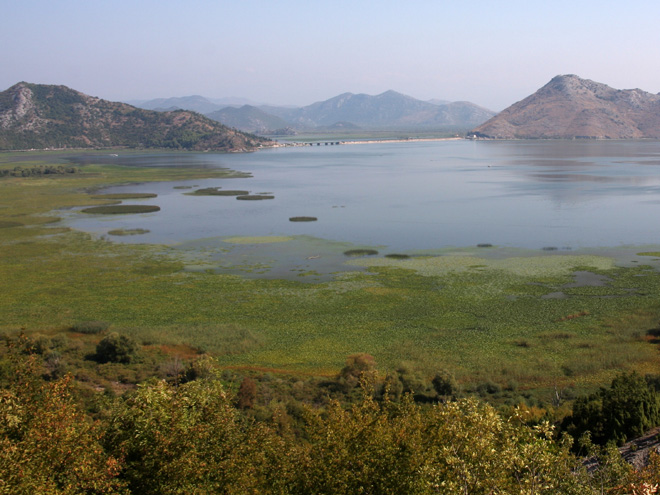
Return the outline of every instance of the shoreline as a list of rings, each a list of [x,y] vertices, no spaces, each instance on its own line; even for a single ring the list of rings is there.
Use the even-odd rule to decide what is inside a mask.
[[[436,138],[388,138],[376,139],[354,140],[335,140],[321,139],[316,141],[302,142],[276,142],[277,144],[273,147],[299,147],[310,146],[333,145],[344,145],[367,144],[399,143],[416,142],[454,141],[467,139],[463,137],[438,137]]]

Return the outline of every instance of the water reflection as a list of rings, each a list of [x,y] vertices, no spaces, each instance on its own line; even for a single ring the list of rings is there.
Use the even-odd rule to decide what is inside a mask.
[[[276,149],[249,154],[178,153],[72,157],[72,161],[149,166],[205,166],[222,167],[251,173],[253,178],[196,181],[192,183],[168,183],[112,188],[107,191],[156,192],[161,212],[147,216],[93,218],[71,213],[68,220],[73,227],[101,234],[110,229],[146,228],[151,233],[118,240],[122,242],[175,243],[203,238],[242,235],[304,235],[363,245],[379,245],[398,250],[429,249],[451,246],[473,246],[480,243],[539,249],[544,246],[614,246],[660,242],[660,232],[651,221],[660,214],[660,143],[647,141],[573,141],[494,142],[476,141],[392,143]],[[175,187],[191,186],[249,190],[253,193],[273,192],[274,201],[237,201],[232,197],[194,197]],[[291,216],[317,216],[318,222],[298,224],[288,221]]]

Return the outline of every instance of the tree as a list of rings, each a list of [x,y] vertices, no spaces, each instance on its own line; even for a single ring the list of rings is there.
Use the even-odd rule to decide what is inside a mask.
[[[439,396],[445,396],[443,397],[451,396],[456,394],[458,390],[458,385],[454,377],[446,371],[442,371],[437,373],[432,380],[433,387]]]
[[[96,347],[96,357],[101,362],[130,363],[138,349],[138,345],[134,340],[127,336],[112,332],[102,339]]]
[[[257,395],[257,385],[255,381],[249,377],[244,377],[240,385],[237,395],[237,407],[240,409],[251,409],[254,405]]]
[[[0,493],[25,494],[84,494],[123,493],[122,484],[117,477],[121,466],[120,460],[105,453],[101,445],[101,430],[98,423],[89,421],[72,397],[71,376],[48,382],[42,382],[35,355],[14,360],[13,380],[7,389],[0,390]]]
[[[621,374],[614,378],[609,389],[602,388],[597,392],[587,397],[581,397],[576,400],[573,406],[572,414],[565,419],[562,425],[572,436],[578,438],[588,431],[594,443],[604,446],[609,440],[621,445],[629,439],[640,436],[646,431],[660,423],[660,401],[658,395],[643,377],[633,372],[629,374]]]
[[[215,493],[233,494],[270,492],[269,483],[277,485],[274,473],[281,472],[277,464],[286,457],[282,452],[281,441],[264,426],[250,422],[233,407],[233,399],[218,380],[199,379],[174,387],[163,381],[153,381],[139,386],[137,391],[125,400],[116,404],[106,439],[107,448],[117,456],[126,460],[122,475],[128,482],[131,492],[147,495],[154,494]]]

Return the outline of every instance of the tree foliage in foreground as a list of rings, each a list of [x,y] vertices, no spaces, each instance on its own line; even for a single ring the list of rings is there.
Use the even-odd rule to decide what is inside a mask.
[[[296,429],[290,428],[282,409],[270,422],[256,422],[235,406],[236,400],[212,371],[180,385],[152,379],[123,397],[111,399],[100,420],[92,422],[75,403],[70,377],[43,382],[34,355],[13,355],[15,372],[9,385],[0,391],[0,493],[90,494],[121,493],[158,494],[218,493],[301,494],[539,494],[654,493],[660,461],[654,456],[648,469],[634,472],[624,464],[614,448],[589,447],[601,462],[589,475],[571,449],[571,438],[558,438],[548,422],[530,426],[523,408],[510,416],[502,416],[493,407],[474,398],[443,402],[428,406],[417,404],[409,393],[395,403],[387,392],[377,401],[364,373],[362,378],[363,400],[347,408],[335,400],[323,408],[305,407]]]
[[[89,420],[73,400],[70,376],[51,382],[39,380],[34,355],[30,357],[15,363],[13,380],[9,388],[0,390],[0,493],[21,494],[100,494],[124,492],[122,483],[118,478],[121,461],[105,452],[100,442],[102,430],[100,425]]]

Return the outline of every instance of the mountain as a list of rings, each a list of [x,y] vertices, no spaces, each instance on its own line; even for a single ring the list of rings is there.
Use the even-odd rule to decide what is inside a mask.
[[[578,138],[619,139],[660,138],[660,96],[637,89],[621,90],[614,89],[604,84],[581,78],[575,75],[559,75],[533,94],[509,107],[483,124],[469,132],[478,137],[498,139],[569,139]]]
[[[122,103],[112,102],[89,96],[64,86],[32,84],[21,82],[0,93],[0,149],[91,148],[123,147],[138,148],[170,148],[179,149],[235,151],[251,150],[266,145],[272,145],[271,141],[230,129],[200,114],[188,111],[160,112],[141,109]]]
[[[330,99],[299,108],[259,107],[264,111],[277,116],[299,128],[327,127],[339,122],[347,122],[365,129],[451,127],[469,128],[488,120],[495,113],[468,102],[459,102],[440,104],[422,101],[391,90],[375,96],[363,94],[345,93]]]
[[[248,105],[244,105],[239,108],[231,107],[226,107],[220,110],[207,114],[208,117],[229,126],[243,131],[254,132],[261,134],[272,134],[275,130],[288,128],[290,124],[282,119],[266,112],[254,106]]]
[[[161,98],[135,103],[137,107],[149,110],[164,111],[170,111],[173,109],[178,109],[189,110],[204,114],[220,110],[224,105],[217,104],[206,98],[195,94],[194,96]]]
[[[210,99],[210,101],[219,106],[223,108],[227,106],[239,107],[245,105],[249,105],[256,106],[264,104],[262,103],[258,103],[249,99],[240,97],[226,97],[220,98]]]

